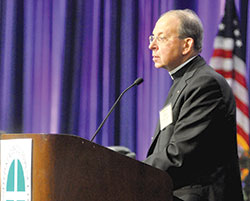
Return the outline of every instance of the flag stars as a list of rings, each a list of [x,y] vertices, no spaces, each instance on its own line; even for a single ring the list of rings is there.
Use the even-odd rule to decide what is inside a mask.
[[[239,37],[240,36],[240,32],[239,29],[235,29],[234,32],[234,36]]]
[[[221,23],[219,25],[219,30],[221,31],[225,29],[225,24]]]
[[[241,40],[236,40],[235,44],[236,44],[237,47],[241,48],[242,46],[243,45]]]

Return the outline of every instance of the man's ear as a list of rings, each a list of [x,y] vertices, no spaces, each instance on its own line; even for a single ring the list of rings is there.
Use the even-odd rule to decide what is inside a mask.
[[[194,42],[193,38],[187,37],[189,38],[185,38],[184,41],[182,54],[185,55],[191,52],[193,48],[194,44]]]

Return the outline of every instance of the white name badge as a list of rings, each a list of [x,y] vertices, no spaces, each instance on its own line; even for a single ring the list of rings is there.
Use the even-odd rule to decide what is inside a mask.
[[[162,130],[167,127],[167,126],[173,122],[172,107],[171,103],[169,104],[162,109],[159,113],[160,117],[160,129]]]

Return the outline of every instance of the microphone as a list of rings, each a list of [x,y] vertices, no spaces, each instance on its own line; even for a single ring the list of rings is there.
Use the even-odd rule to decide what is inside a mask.
[[[144,81],[143,78],[137,78],[132,85],[131,85],[122,92],[113,105],[104,119],[98,128],[95,132],[93,136],[90,141],[92,142],[98,133],[99,131],[102,127],[105,122],[111,113],[114,109],[117,104],[125,93],[127,91],[131,88],[135,86],[136,85],[138,86],[140,84]]]

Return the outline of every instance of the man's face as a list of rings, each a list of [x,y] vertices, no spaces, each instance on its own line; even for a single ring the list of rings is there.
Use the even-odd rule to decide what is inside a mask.
[[[166,15],[164,16],[158,20],[153,31],[154,40],[150,43],[149,48],[152,52],[153,59],[156,68],[161,68],[161,67],[165,68],[169,71],[173,70],[176,67],[182,63],[182,58],[183,60],[182,53],[184,45],[184,44],[183,40],[178,38],[178,29],[180,25],[180,22],[178,18],[172,15]]]

